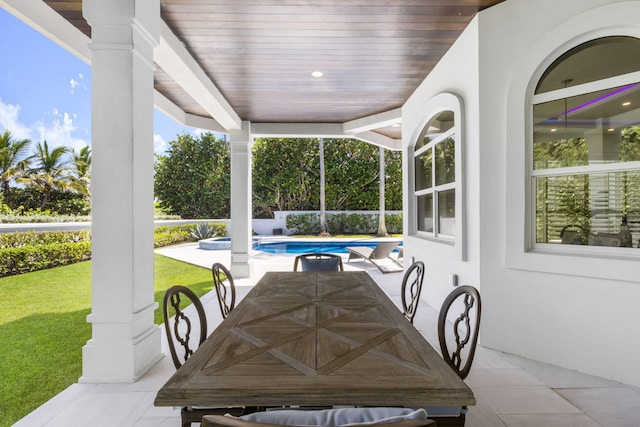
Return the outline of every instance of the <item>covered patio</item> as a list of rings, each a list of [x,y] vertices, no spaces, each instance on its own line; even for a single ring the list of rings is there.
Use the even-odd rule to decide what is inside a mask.
[[[484,307],[480,339],[482,351],[468,380],[479,402],[468,418],[469,425],[637,425],[640,409],[640,373],[633,356],[640,353],[640,340],[635,340],[640,314],[635,305],[640,296],[637,248],[596,248],[540,244],[536,239],[536,195],[532,182],[555,172],[533,170],[533,106],[610,88],[619,82],[635,87],[640,78],[636,64],[593,81],[536,94],[536,86],[554,62],[594,40],[619,37],[628,40],[640,39],[640,1],[611,0],[476,0],[328,1],[70,0],[0,0],[0,5],[92,66],[92,218],[93,222],[92,337],[83,349],[83,375],[75,385],[26,419],[23,425],[69,425],[69,420],[90,419],[92,424],[119,411],[130,425],[174,425],[177,414],[151,407],[153,393],[172,370],[163,355],[162,332],[153,322],[153,155],[153,107],[186,125],[229,134],[231,149],[231,250],[223,261],[247,287],[256,282],[267,268],[251,249],[251,146],[256,137],[273,136],[356,138],[403,153],[404,258],[426,263],[424,305],[415,322],[431,340],[437,309],[456,283],[474,285],[481,291]],[[441,142],[455,160],[437,189],[420,183],[422,162]],[[601,166],[605,172],[638,172],[640,160],[634,159],[625,163]],[[610,128],[598,117],[588,130],[604,146]],[[371,275],[397,300],[397,279],[370,271]],[[639,124],[637,105],[620,115],[630,127]],[[563,169],[558,175],[589,173],[597,166]],[[567,73],[599,62],[588,58]],[[431,133],[432,124],[443,125],[447,132]],[[292,268],[271,262],[268,268]]]
[[[160,360],[160,336],[153,323],[152,232],[153,220],[153,107],[157,108],[184,124],[231,135],[231,247],[230,270],[235,277],[254,277],[251,255],[251,148],[254,138],[267,136],[332,137],[357,138],[392,150],[402,149],[401,106],[474,17],[476,12],[502,0],[464,1],[449,7],[438,2],[408,1],[389,8],[387,2],[336,2],[319,6],[313,1],[236,2],[99,0],[47,1],[1,0],[0,5],[92,66],[92,245],[93,249],[92,304],[92,338],[83,349],[83,383],[135,381]]]

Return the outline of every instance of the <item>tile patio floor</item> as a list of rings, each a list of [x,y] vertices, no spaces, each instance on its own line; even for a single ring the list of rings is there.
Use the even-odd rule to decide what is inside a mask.
[[[524,427],[537,426],[592,427],[600,426],[631,427],[640,426],[640,389],[604,379],[591,376],[495,351],[479,346],[471,373],[466,381],[473,391],[478,405],[469,408],[466,425],[470,427]],[[72,427],[79,426],[102,427],[180,427],[180,411],[162,407],[153,407],[153,401],[157,391],[175,370],[169,356],[165,357],[140,380],[134,383],[116,384],[74,384],[18,422],[14,427]],[[255,252],[253,278],[236,280],[239,298],[243,297],[265,271],[290,271],[293,264],[293,255],[277,255]],[[229,251],[207,251],[198,249],[195,243],[157,250],[160,254],[206,267],[217,261],[229,266],[230,258]],[[381,274],[374,266],[361,262],[345,263],[345,269],[365,269],[399,306],[401,273]],[[422,301],[414,323],[437,349],[437,311]],[[214,293],[210,293],[202,299],[214,326],[221,320]],[[163,342],[163,352],[168,355],[168,349]]]

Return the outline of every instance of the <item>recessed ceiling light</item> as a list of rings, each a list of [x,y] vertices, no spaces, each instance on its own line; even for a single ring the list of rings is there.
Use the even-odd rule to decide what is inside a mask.
[[[311,74],[313,77],[318,78],[322,77],[324,75],[323,72],[319,71],[313,71]]]
[[[631,102],[627,101],[628,102],[625,102],[621,105],[626,106],[632,105],[631,104]]]
[[[612,132],[616,129],[612,128],[609,128],[608,131],[610,132]]]
[[[555,132],[558,130],[556,128],[552,128],[551,130],[550,128],[550,132]]]

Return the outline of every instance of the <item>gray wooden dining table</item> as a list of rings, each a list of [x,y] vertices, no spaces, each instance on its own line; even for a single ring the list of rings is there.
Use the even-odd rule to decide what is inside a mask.
[[[444,361],[439,354],[401,312],[366,272],[267,272],[247,295],[212,333],[194,354],[166,383],[158,392],[155,401],[155,406],[330,406],[343,405],[366,406],[423,406],[458,407],[476,404],[471,390]]]

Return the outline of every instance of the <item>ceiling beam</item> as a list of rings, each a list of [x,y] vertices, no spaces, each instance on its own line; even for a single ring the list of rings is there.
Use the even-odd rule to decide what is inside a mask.
[[[173,33],[163,20],[161,23],[161,36],[159,45],[154,50],[154,61],[197,102],[206,111],[226,130],[240,129],[242,121],[221,93],[187,50],[183,44]]]
[[[159,92],[155,90],[154,95],[154,104],[156,108],[175,121],[184,125],[196,128],[218,132],[225,133],[226,131],[218,122],[211,118],[186,113],[174,103]]]
[[[40,33],[84,62],[90,65],[90,60],[91,56],[89,46],[90,39],[44,2],[40,0],[0,0],[0,6],[32,28]]]
[[[353,136],[343,133],[342,124],[338,123],[252,123],[252,135],[255,137],[289,137],[312,138],[326,137],[329,138],[349,138]]]
[[[398,109],[391,110],[343,123],[343,129],[345,133],[353,133],[355,134],[376,129],[401,123],[402,113],[402,108],[396,108]]]
[[[402,139],[394,139],[376,132],[370,131],[365,131],[352,135],[352,137],[371,144],[379,146],[394,151],[400,151],[402,148]]]

